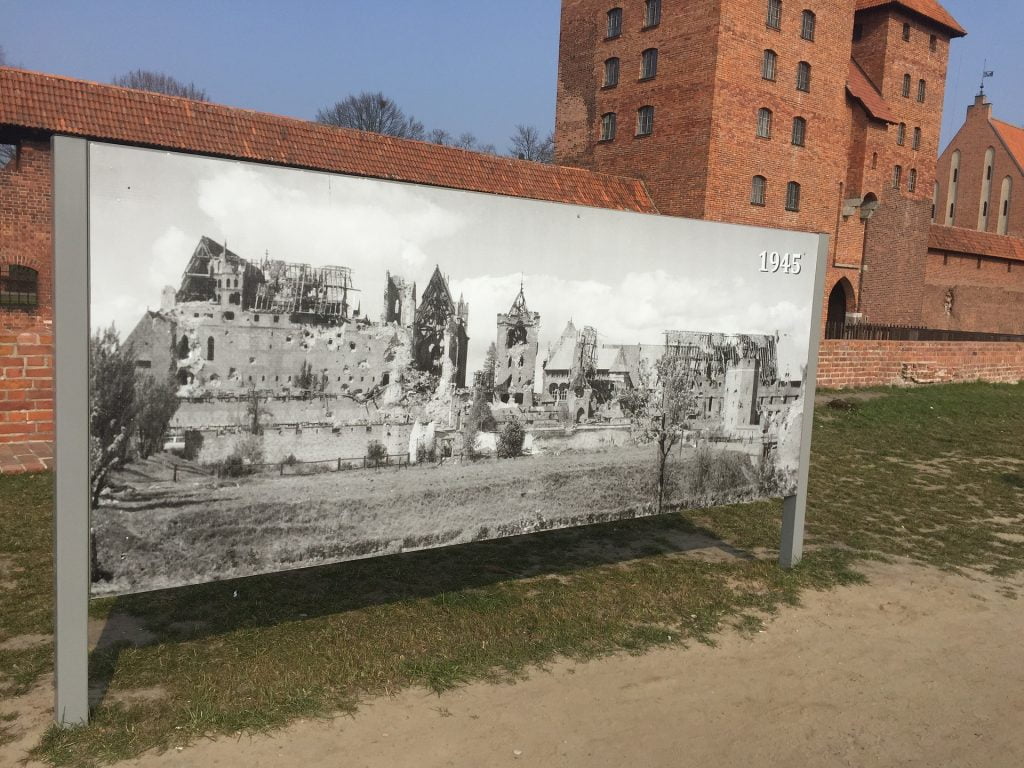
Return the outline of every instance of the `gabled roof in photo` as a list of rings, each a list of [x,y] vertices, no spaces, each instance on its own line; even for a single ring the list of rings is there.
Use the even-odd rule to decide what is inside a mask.
[[[930,226],[929,248],[933,250],[964,254],[972,256],[986,256],[1024,262],[1024,240],[1016,237],[996,234],[958,227],[949,227],[936,224]]]
[[[1009,152],[1013,157],[1020,170],[1024,173],[1024,128],[1019,127],[990,117],[990,122]]]
[[[857,0],[856,10],[860,11],[892,5],[896,5],[928,19],[945,28],[954,37],[962,37],[968,33],[943,6],[936,0]]]
[[[894,124],[899,122],[893,111],[889,108],[882,95],[855,60],[851,59],[847,84],[847,89],[851,96],[858,100],[871,117],[878,120]]]
[[[642,181],[578,169],[530,162],[336,127],[276,115],[23,70],[0,68],[0,125],[138,146],[171,150],[495,194],[621,210],[654,213],[658,212]]]

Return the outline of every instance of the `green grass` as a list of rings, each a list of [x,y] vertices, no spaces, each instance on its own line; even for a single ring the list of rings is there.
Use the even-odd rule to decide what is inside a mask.
[[[761,503],[567,530],[93,602],[93,615],[128,614],[142,621],[158,640],[141,648],[123,644],[92,653],[92,684],[107,689],[86,728],[48,731],[33,755],[54,765],[101,764],[212,735],[279,727],[296,717],[352,710],[364,699],[416,685],[439,691],[473,680],[511,680],[561,657],[584,660],[615,652],[641,653],[655,646],[710,642],[724,629],[750,633],[782,605],[797,603],[802,591],[858,582],[857,561],[900,556],[945,569],[968,568],[1006,577],[1024,570],[1024,387],[978,384],[889,392],[845,410],[819,407],[815,426],[807,555],[799,568],[784,572],[773,563],[780,533],[780,505]],[[3,538],[0,601],[0,638],[50,630],[50,477],[0,478],[0,525],[13,535]],[[49,645],[0,658],[0,677],[6,695],[23,691],[50,665]],[[712,559],[681,556],[687,548],[712,541],[730,557]]]

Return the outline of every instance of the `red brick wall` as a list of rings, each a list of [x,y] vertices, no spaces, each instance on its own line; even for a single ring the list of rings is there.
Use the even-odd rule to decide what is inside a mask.
[[[830,340],[822,343],[819,350],[818,387],[838,389],[885,385],[909,385],[946,382],[981,381],[1017,383],[1024,380],[1024,343],[920,342],[903,342]]]
[[[16,160],[0,170],[0,262],[30,267],[39,273],[38,311],[0,310],[0,369],[3,375],[0,381],[0,446],[38,441],[53,441],[52,231],[52,175],[49,140],[21,142]],[[12,447],[0,451],[0,467],[8,466],[15,453]],[[36,469],[38,461],[25,459],[21,464]],[[39,451],[26,451],[25,455],[38,455]]]
[[[923,294],[922,321],[927,327],[957,330],[967,330],[1024,335],[1024,262],[935,251],[930,251],[927,258]],[[946,308],[946,296],[952,289],[952,304],[947,314]]]

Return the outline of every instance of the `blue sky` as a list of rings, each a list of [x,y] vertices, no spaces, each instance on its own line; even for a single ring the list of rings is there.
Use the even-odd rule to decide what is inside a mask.
[[[456,134],[467,130],[504,151],[516,123],[553,127],[557,69],[559,0],[394,0],[384,3],[350,0],[293,3],[178,0],[174,3],[137,0],[0,0],[0,41],[11,63],[31,69],[101,81],[135,68],[157,69],[205,88],[216,102],[311,119],[319,108],[360,90],[381,90],[431,128],[443,128]],[[1024,59],[1019,54],[1020,32],[1024,27],[1024,3],[1019,0],[946,0],[945,5],[971,34],[954,42],[950,62],[942,145],[951,139],[976,91],[985,59],[997,75],[985,84],[999,119],[1024,125]]]

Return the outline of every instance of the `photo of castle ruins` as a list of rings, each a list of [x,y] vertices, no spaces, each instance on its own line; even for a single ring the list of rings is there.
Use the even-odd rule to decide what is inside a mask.
[[[801,275],[775,277],[788,293],[765,321],[738,328],[734,307],[744,290],[731,256],[722,256],[721,285],[737,293],[721,300],[723,314],[697,326],[684,315],[673,315],[675,279],[698,266],[650,250],[651,272],[622,273],[620,264],[594,254],[594,276],[610,279],[562,282],[543,254],[516,274],[493,278],[488,256],[448,258],[439,250],[432,263],[371,259],[381,283],[367,282],[360,268],[319,260],[307,263],[251,254],[203,232],[180,256],[178,282],[153,291],[146,310],[93,328],[93,397],[121,426],[94,438],[93,594],[124,593],[685,509],[789,495],[795,490],[804,402],[803,375],[811,315],[813,250]],[[492,197],[472,204],[493,212],[516,203]],[[745,268],[764,291],[756,254]],[[93,304],[103,307],[102,282],[93,280]],[[696,308],[698,288],[677,302]],[[631,292],[640,298],[625,302],[613,297]]]

